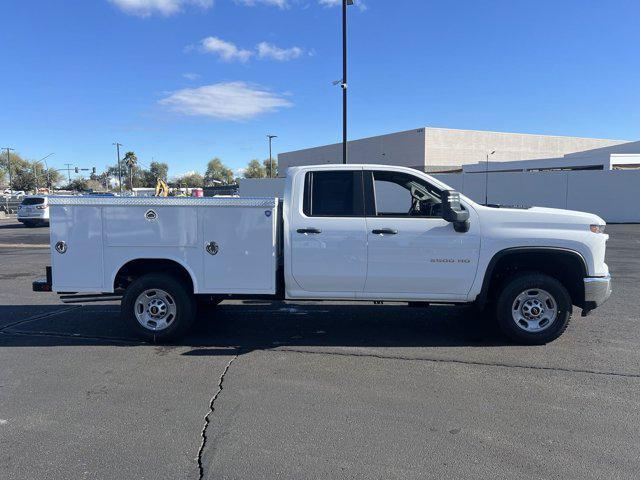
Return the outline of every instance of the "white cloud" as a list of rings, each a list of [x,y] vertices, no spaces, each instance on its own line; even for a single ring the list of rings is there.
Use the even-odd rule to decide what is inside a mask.
[[[262,42],[255,46],[255,51],[240,48],[233,43],[224,40],[218,37],[210,36],[203,39],[196,45],[191,45],[186,47],[185,51],[191,51],[196,49],[204,53],[216,54],[221,59],[228,62],[236,60],[245,63],[256,54],[261,59],[267,59],[279,61],[287,61],[298,58],[304,54],[304,50],[296,46],[288,48],[281,48],[267,42]]]
[[[256,47],[260,59],[271,59],[281,61],[286,61],[300,57],[303,53],[302,49],[296,46],[289,48],[280,48],[272,44],[265,42],[261,42]]]
[[[236,0],[236,3],[238,3],[249,6],[254,6],[257,4],[263,4],[271,6],[275,6],[282,9],[287,8],[289,4],[288,0]]]
[[[173,92],[159,102],[162,105],[166,106],[179,113],[194,116],[205,116],[228,120],[246,120],[267,112],[273,112],[279,109],[294,106],[291,102],[280,95],[269,91],[259,86],[240,81],[201,86],[197,88],[188,88]]]
[[[318,0],[318,3],[321,5],[330,7],[335,6],[341,6],[343,0]],[[361,10],[366,10],[366,5],[364,1],[362,0],[354,0],[354,5],[358,7]]]
[[[187,72],[189,73],[183,73],[182,76],[186,79],[192,81],[199,80],[201,77],[202,76],[196,73],[191,73]]]
[[[169,16],[180,12],[184,6],[188,4],[197,6],[203,8],[210,8],[213,4],[213,0],[108,0],[126,13],[143,17],[146,17],[155,14],[160,14],[164,16]]]
[[[238,48],[235,44],[223,40],[217,37],[209,36],[200,41],[200,50],[206,53],[210,53],[218,55],[223,61],[230,61],[237,60],[244,63],[253,55],[253,51]]]

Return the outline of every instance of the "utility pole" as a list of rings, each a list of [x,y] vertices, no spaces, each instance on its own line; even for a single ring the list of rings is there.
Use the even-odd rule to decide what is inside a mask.
[[[71,167],[72,164],[68,163],[65,163],[68,174],[68,181],[70,185],[71,183],[71,179],[70,175]]]
[[[15,151],[13,148],[5,147],[4,148],[5,151],[6,149],[9,180],[9,189],[12,195],[13,192],[12,181],[12,172],[10,155],[10,151]]]
[[[272,140],[273,138],[277,138],[277,135],[269,135],[271,134],[267,135],[269,142],[269,159],[270,173],[269,177],[273,179],[273,171],[272,150]]]
[[[122,144],[116,142],[112,144],[115,145],[117,149],[118,172],[119,190],[120,193],[122,193],[122,181],[121,168],[121,164],[119,148]]]
[[[347,82],[347,5],[353,5],[354,0],[342,0],[342,21],[343,65],[343,72],[341,85],[343,92],[343,164],[347,164],[347,89],[348,85]]]
[[[34,169],[35,183],[36,190],[35,192],[37,196],[39,190],[38,179],[37,166],[37,162],[35,162],[34,165]]]

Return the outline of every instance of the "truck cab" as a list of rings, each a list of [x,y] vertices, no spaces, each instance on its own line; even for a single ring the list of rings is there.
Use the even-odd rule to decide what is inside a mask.
[[[554,209],[479,205],[427,174],[408,168],[380,165],[323,165],[289,168],[283,198],[170,199],[166,198],[50,199],[51,208],[53,272],[43,290],[71,292],[67,298],[94,292],[94,298],[122,296],[122,317],[141,337],[162,341],[184,334],[197,314],[197,299],[251,298],[256,296],[299,301],[314,300],[388,301],[414,303],[472,304],[492,312],[503,333],[519,343],[538,344],[554,340],[565,331],[575,305],[586,313],[606,301],[611,292],[609,272],[604,260],[606,240],[605,221],[593,214]]]

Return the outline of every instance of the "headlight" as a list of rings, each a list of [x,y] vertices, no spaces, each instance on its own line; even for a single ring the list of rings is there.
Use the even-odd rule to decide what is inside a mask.
[[[605,225],[591,224],[590,227],[591,232],[596,233],[604,233],[605,229]]]
[[[38,209],[47,209],[48,207],[48,205],[39,205],[35,207]]]

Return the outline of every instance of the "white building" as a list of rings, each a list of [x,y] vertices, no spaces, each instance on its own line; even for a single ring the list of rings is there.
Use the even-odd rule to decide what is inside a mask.
[[[557,159],[573,153],[613,146],[627,143],[629,141],[558,136],[465,130],[426,127],[417,129],[348,141],[348,163],[368,163],[406,166],[428,172],[460,171],[463,165],[475,164],[486,161],[487,154],[496,151],[490,157],[492,162],[546,159],[551,158]],[[283,176],[289,166],[333,163],[340,163],[342,159],[342,143],[329,145],[278,154],[279,170]]]

